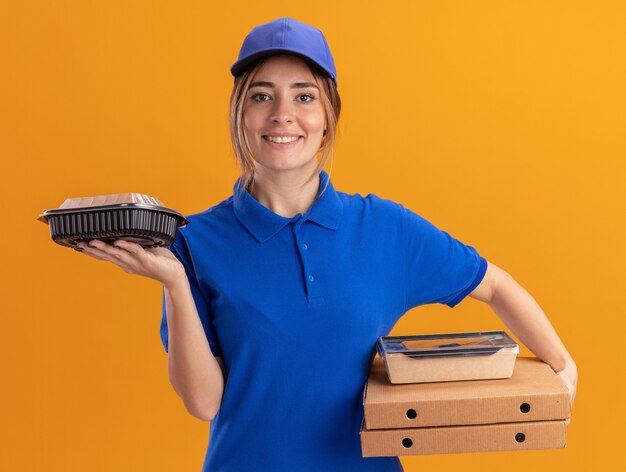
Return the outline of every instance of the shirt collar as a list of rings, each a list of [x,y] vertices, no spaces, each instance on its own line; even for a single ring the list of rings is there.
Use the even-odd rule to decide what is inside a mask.
[[[233,206],[235,215],[245,228],[261,243],[269,239],[277,233],[287,224],[298,219],[298,215],[292,218],[282,217],[261,204],[245,189],[239,194],[240,179],[236,180],[233,190]],[[321,169],[320,174],[320,184],[316,200],[306,213],[302,216],[303,220],[310,220],[331,230],[337,230],[343,211],[343,206],[326,172]],[[328,184],[324,192],[320,195],[328,181]]]

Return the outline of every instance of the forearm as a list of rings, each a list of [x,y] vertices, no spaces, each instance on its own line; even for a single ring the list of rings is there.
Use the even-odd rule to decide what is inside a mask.
[[[508,274],[498,281],[493,296],[489,304],[504,323],[517,337],[527,347],[540,359],[547,363],[557,372],[562,370],[569,366],[574,364],[573,360],[545,314],[541,308],[531,295]]]
[[[222,371],[208,344],[191,292],[187,278],[182,276],[176,283],[165,286],[166,310],[168,329],[168,370],[171,383],[175,390],[182,399],[188,411],[193,415],[205,420],[210,420],[216,413],[221,402],[224,384],[224,379]]]

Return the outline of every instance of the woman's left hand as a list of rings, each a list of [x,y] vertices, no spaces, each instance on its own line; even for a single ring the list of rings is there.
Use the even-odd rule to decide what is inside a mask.
[[[573,408],[574,399],[576,394],[577,384],[578,377],[577,368],[573,360],[571,358],[566,364],[564,368],[556,373],[557,375],[565,385],[569,391],[570,397],[570,406]],[[567,422],[569,423],[569,419]]]

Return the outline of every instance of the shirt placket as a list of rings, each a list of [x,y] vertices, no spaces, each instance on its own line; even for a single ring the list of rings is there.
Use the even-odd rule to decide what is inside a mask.
[[[319,274],[315,271],[314,262],[311,252],[310,241],[307,240],[304,229],[304,225],[307,221],[300,218],[293,226],[293,232],[300,259],[302,266],[302,270],[304,285],[308,303],[320,299],[319,286]]]

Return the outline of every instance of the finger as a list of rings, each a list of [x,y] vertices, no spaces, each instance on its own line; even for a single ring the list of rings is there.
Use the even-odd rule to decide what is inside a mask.
[[[89,247],[88,245],[84,245],[81,249],[85,254],[95,259],[102,261],[110,262],[119,267],[123,270],[128,273],[133,273],[133,269],[131,266],[120,259],[115,258],[103,251],[101,251],[93,247]]]
[[[119,239],[114,241],[112,245],[115,247],[120,248],[129,252],[136,255],[142,255],[144,252],[144,248],[139,244],[128,241],[121,239]]]
[[[118,246],[125,249],[134,254],[140,257],[148,253],[153,254],[160,256],[171,256],[172,252],[165,247],[157,246],[144,246],[124,240],[116,240],[113,244],[114,246]]]
[[[94,247],[90,247],[85,243],[78,243],[77,246],[77,250],[88,256],[98,260],[107,261],[111,261],[111,257],[104,252],[99,250]]]
[[[145,248],[151,253],[160,256],[165,256],[172,257],[173,255],[172,251],[164,247],[160,247],[154,246],[155,247]]]
[[[133,256],[122,249],[117,248],[113,248],[109,245],[99,240],[92,240],[87,244],[81,242],[79,246],[82,248],[84,253],[97,259],[111,262],[119,265],[120,263],[127,264],[131,263]]]
[[[113,262],[121,261],[127,264],[131,263],[134,259],[134,255],[123,249],[111,245],[99,240],[93,240],[89,242],[89,246],[92,246],[91,249],[94,249],[109,256],[109,260]]]

